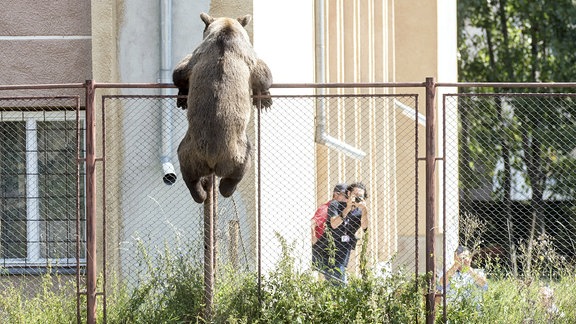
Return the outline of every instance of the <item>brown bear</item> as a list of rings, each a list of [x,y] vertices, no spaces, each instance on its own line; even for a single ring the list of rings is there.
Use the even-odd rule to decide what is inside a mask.
[[[223,17],[214,18],[203,12],[200,16],[205,24],[203,39],[197,48],[177,65],[173,73],[173,82],[179,90],[178,107],[187,108],[188,129],[178,148],[178,157],[183,178],[194,200],[198,203],[205,202],[207,188],[212,185],[211,178],[212,173],[220,177],[219,191],[225,197],[231,196],[250,165],[251,147],[247,137],[246,130],[249,122],[253,103],[262,109],[272,106],[269,90],[272,83],[271,71],[265,63],[257,57],[244,27],[251,21],[250,15],[235,19]],[[252,93],[256,95],[252,103],[251,97]]]

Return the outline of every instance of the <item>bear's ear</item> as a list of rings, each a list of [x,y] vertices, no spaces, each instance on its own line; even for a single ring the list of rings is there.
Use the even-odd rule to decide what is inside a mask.
[[[200,15],[200,16],[202,20],[205,24],[207,26],[213,22],[214,20],[214,18],[213,18],[207,14],[203,12]]]
[[[251,15],[245,15],[245,16],[238,18],[237,19],[240,24],[244,27],[251,21]]]

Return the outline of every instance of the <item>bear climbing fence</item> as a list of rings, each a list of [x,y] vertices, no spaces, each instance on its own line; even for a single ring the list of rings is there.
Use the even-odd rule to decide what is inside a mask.
[[[267,110],[254,109],[247,133],[253,149],[252,166],[231,198],[219,197],[216,185],[212,204],[195,204],[181,180],[176,149],[187,128],[186,112],[176,108],[176,95],[159,94],[159,89],[171,89],[167,84],[102,84],[91,82],[70,85],[0,86],[0,181],[2,185],[0,236],[0,286],[32,296],[46,273],[65,279],[60,289],[76,292],[77,321],[95,322],[97,318],[107,319],[109,298],[116,299],[122,290],[140,298],[138,309],[152,308],[180,294],[189,309],[202,310],[200,317],[220,317],[216,299],[224,278],[232,274],[254,274],[259,293],[266,288],[269,276],[288,260],[295,273],[313,275],[323,281],[323,275],[312,267],[312,217],[319,206],[332,198],[332,188],[338,183],[364,182],[368,216],[367,231],[358,231],[352,239],[356,243],[345,270],[351,280],[369,272],[384,281],[390,275],[400,273],[427,278],[424,284],[413,286],[427,312],[416,313],[417,321],[432,321],[435,315],[438,278],[448,269],[456,245],[468,245],[475,257],[474,266],[485,267],[489,276],[494,263],[518,277],[555,269],[574,262],[574,190],[576,183],[571,171],[574,165],[574,84],[442,84],[430,79],[420,83],[275,85],[272,91],[273,106]],[[7,311],[0,307],[0,320],[8,317]]]

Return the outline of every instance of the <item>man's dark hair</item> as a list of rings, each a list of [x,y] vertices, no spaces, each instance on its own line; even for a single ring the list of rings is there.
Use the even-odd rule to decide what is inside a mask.
[[[460,245],[459,245],[456,250],[457,251],[455,251],[457,255],[461,255],[462,253],[466,252],[470,253],[470,251],[467,247]]]
[[[340,183],[336,185],[335,186],[333,190],[334,193],[345,193],[347,189],[348,185],[344,183]]]
[[[358,188],[364,190],[364,199],[367,199],[368,197],[368,192],[365,185],[361,182],[356,182],[351,184],[350,184],[347,189],[347,192],[349,192],[353,191],[354,188]]]

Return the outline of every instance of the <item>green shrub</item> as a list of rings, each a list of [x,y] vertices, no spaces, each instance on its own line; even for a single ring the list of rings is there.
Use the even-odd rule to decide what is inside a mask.
[[[129,293],[125,287],[116,284],[115,293],[110,297],[108,317],[109,322],[114,323],[172,323],[201,321],[203,309],[203,274],[201,265],[196,261],[192,261],[187,257],[188,253],[173,254],[168,247],[153,260],[144,249],[143,244],[138,244],[142,262],[145,266],[138,274],[138,281],[136,287]]]
[[[223,265],[217,269],[212,323],[425,323],[424,289],[427,277],[414,278],[413,272],[399,270],[389,274],[378,273],[366,266],[359,277],[351,273],[348,285],[339,286],[318,278],[318,274],[309,270],[300,270],[295,266],[294,249],[278,236],[282,246],[282,254],[276,268],[260,278],[261,288],[256,272]],[[109,323],[205,323],[203,295],[204,291],[203,268],[191,251],[174,255],[167,247],[153,258],[141,247],[141,266],[136,285],[129,287],[114,278],[109,280],[107,292],[107,319]],[[576,298],[576,278],[573,267],[565,266],[553,276],[549,276],[548,267],[540,277],[533,272],[531,276],[518,279],[492,268],[489,272],[489,289],[484,293],[481,308],[465,301],[456,305],[447,305],[446,319],[451,323],[576,323],[576,311],[573,302]],[[42,285],[36,294],[30,296],[23,286],[8,285],[0,293],[0,323],[76,323],[76,302],[74,282],[62,282],[58,275],[42,276]],[[548,288],[554,292],[549,300],[558,310],[552,313],[544,301],[542,292]],[[443,321],[443,307],[437,307],[437,322]],[[102,304],[99,300],[99,322],[103,321]],[[82,309],[86,303],[83,296]]]
[[[325,323],[329,322],[352,323],[400,323],[413,322],[417,316],[423,316],[422,294],[417,291],[414,280],[400,272],[394,274],[388,278],[378,278],[372,273],[367,273],[364,280],[352,275],[347,286],[334,285],[329,282],[317,279],[317,274],[310,271],[299,271],[294,267],[293,250],[282,237],[278,237],[282,246],[282,256],[277,268],[262,278],[261,299],[261,307],[258,305],[256,278],[252,277],[252,284],[248,284],[256,290],[252,292],[243,291],[244,295],[253,297],[244,299],[247,303],[237,308],[247,310],[246,313],[221,313],[220,318],[226,318],[231,322],[262,323]],[[221,307],[229,299],[237,301],[237,292],[231,291],[230,295],[222,294],[217,306]],[[255,316],[258,308],[260,312],[259,317]],[[220,308],[217,312],[224,311]]]

